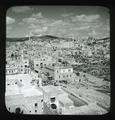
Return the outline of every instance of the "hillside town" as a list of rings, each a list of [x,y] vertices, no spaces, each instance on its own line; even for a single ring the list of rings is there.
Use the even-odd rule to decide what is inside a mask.
[[[22,114],[45,114],[68,115],[96,115],[105,114],[109,112],[110,108],[110,65],[110,37],[103,38],[97,39],[92,37],[88,37],[85,39],[78,39],[59,37],[54,36],[50,35],[43,35],[39,36],[32,36],[18,39],[14,38],[6,38],[6,82],[5,89],[6,87],[5,96],[5,101],[7,110],[11,113]]]

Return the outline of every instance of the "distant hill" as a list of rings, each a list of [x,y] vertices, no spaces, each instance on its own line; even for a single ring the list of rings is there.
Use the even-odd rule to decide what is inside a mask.
[[[27,38],[29,37],[25,37],[21,38],[6,38],[6,41],[9,42],[23,42],[29,39]]]
[[[106,38],[97,39],[98,41],[105,40],[110,40],[110,37],[106,37]]]
[[[66,40],[66,41],[70,41],[73,40],[72,38],[57,37],[57,36],[52,36],[53,35],[31,36],[32,39],[35,41],[40,40],[40,41],[50,41],[50,40],[53,41],[53,40],[56,40],[56,39],[60,41],[60,40]],[[22,38],[6,38],[6,41],[8,41],[8,42],[23,42],[29,40],[29,37],[22,37]],[[107,38],[96,39],[97,42],[101,41],[100,42],[104,40],[104,41],[107,41],[111,39],[108,37]],[[75,40],[75,39],[74,40]]]
[[[59,37],[48,35],[45,35],[41,36],[31,36],[32,39],[35,40],[39,39],[45,41],[43,40],[51,39],[49,40],[59,39]],[[30,39],[28,38],[30,37],[24,37],[20,38],[6,38],[6,41],[11,42],[23,42]]]
[[[57,40],[55,41],[59,40],[57,41],[64,40],[69,41],[74,40],[72,38],[68,38],[60,37],[49,35],[44,35],[42,36],[32,36],[32,39],[35,40],[40,39],[38,40],[45,41],[54,41]]]
[[[66,41],[71,40],[73,39],[69,38],[64,38],[50,35],[43,35],[41,36],[31,36],[31,39],[35,40],[33,41],[41,40],[39,41],[44,41],[49,40],[47,41],[53,40],[57,40],[55,39],[60,40],[68,40]],[[20,38],[6,38],[6,41],[11,42],[23,42],[30,39],[28,38],[30,37],[24,37]]]
[[[38,41],[36,40],[41,41],[43,41],[41,42],[48,41],[46,42],[52,41],[56,39],[60,40],[58,39],[60,38],[55,36],[49,35],[44,35],[40,36],[34,36],[30,37],[35,41]]]
[[[48,35],[45,35],[43,36],[38,37],[40,38],[44,39],[42,38],[49,39],[58,39],[60,37]]]

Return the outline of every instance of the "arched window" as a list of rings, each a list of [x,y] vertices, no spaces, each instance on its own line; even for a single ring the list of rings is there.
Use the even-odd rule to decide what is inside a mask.
[[[24,66],[27,67],[27,65]]]
[[[22,113],[21,112],[21,111],[20,107],[19,107],[15,109],[15,113],[18,114]]]
[[[55,102],[55,97],[53,97],[51,98],[50,99],[51,102]]]
[[[81,74],[78,72],[75,74],[78,76]]]
[[[56,104],[51,104],[51,108],[54,109],[56,109],[57,108]]]
[[[37,105],[39,104],[35,103],[35,107],[37,107]]]

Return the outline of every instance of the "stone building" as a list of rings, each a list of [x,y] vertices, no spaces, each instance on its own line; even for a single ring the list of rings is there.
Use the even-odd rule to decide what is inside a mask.
[[[54,79],[59,82],[60,81],[64,80],[69,82],[71,79],[71,83],[73,81],[75,76],[73,72],[73,68],[70,66],[57,66],[53,69],[55,69],[54,74]]]
[[[29,88],[26,87],[16,91],[16,93],[12,94],[14,92],[9,92],[11,93],[7,92],[5,94],[5,102],[6,108],[9,112],[13,113],[17,113],[17,109],[18,111],[18,113],[27,114],[43,114],[43,99],[42,92],[38,91],[39,90],[33,87]],[[12,88],[13,90],[13,87]]]

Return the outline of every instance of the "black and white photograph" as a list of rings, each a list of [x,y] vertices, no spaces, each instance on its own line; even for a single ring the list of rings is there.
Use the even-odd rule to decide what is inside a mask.
[[[110,111],[111,91],[110,68],[110,12],[107,7],[99,6],[86,6],[48,5],[38,5],[34,6],[30,5],[31,6],[15,6],[11,7],[7,10],[6,17],[6,47],[5,76],[5,104],[6,108],[9,113],[31,115],[29,114],[36,115],[102,115],[106,114]]]

